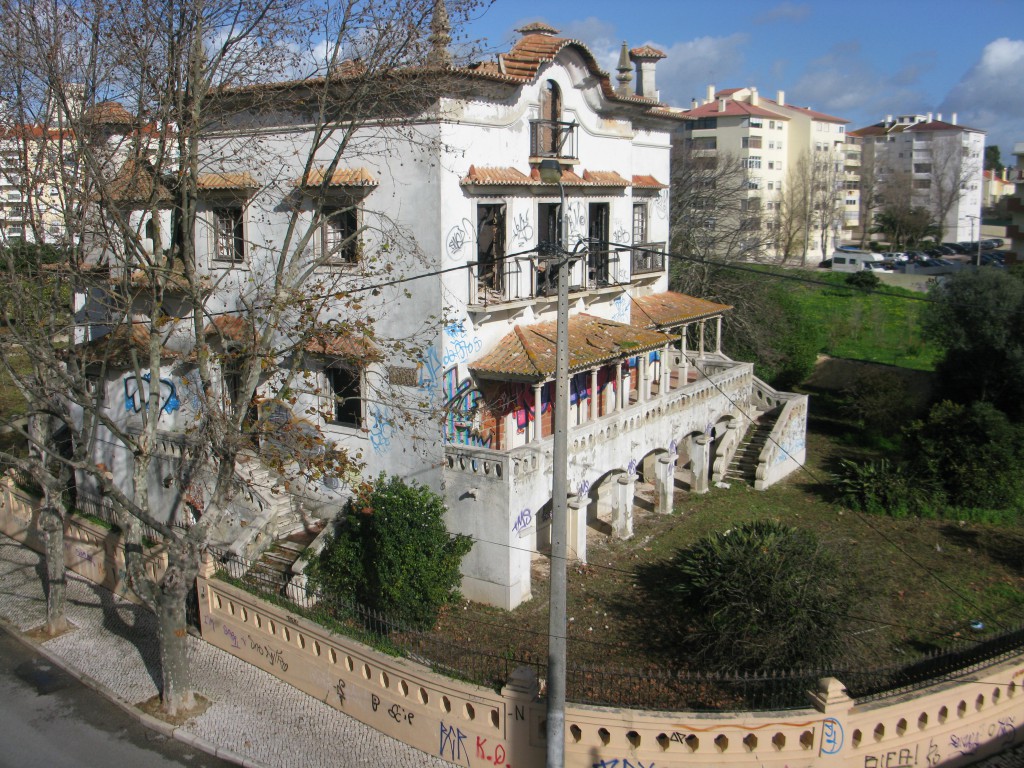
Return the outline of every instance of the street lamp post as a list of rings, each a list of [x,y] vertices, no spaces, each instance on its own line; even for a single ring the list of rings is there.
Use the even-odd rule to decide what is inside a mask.
[[[568,490],[567,473],[568,451],[568,380],[569,360],[568,337],[569,303],[569,256],[566,249],[567,233],[564,187],[561,180],[561,166],[557,159],[545,159],[538,165],[542,182],[558,184],[560,196],[560,242],[555,252],[558,259],[552,265],[557,271],[557,309],[553,463],[549,622],[549,654],[546,684],[547,688],[547,768],[562,768],[564,764],[567,639],[567,588]],[[540,417],[538,412],[535,416],[539,425]]]
[[[976,219],[979,225],[978,228],[977,252],[976,259],[976,266],[980,267],[981,263],[981,252],[982,254],[980,217],[975,215],[965,215],[971,222],[971,240],[974,241],[974,223]]]

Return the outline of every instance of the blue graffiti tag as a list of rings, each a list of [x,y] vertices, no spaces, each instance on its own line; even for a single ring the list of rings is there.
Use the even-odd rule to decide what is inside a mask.
[[[524,508],[520,512],[513,526],[512,531],[516,533],[524,531],[532,525],[533,519],[532,511],[528,508]]]
[[[370,423],[369,438],[374,451],[378,454],[386,453],[390,447],[391,439],[394,429],[393,425],[386,411],[378,405],[372,405],[369,409]]]
[[[138,413],[144,408],[148,408],[151,374],[147,373],[141,376],[142,387],[134,374],[127,376],[124,380],[125,402],[125,411]],[[180,409],[180,402],[177,396],[177,389],[170,379],[159,378],[161,410],[168,414]]]
[[[432,346],[427,351],[426,356],[419,361],[418,368],[418,387],[422,389],[433,389],[439,384],[442,367],[438,355],[436,347]]]
[[[823,721],[823,732],[821,749],[821,753],[827,755],[837,754],[842,748],[844,740],[844,732],[841,724],[834,719],[830,718]]]

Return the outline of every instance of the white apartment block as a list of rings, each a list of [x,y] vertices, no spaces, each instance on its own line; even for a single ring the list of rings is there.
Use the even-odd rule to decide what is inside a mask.
[[[59,131],[38,125],[6,126],[0,130],[0,245],[20,241],[57,244],[64,241],[66,229],[64,222],[60,180],[61,144]]]
[[[983,192],[983,164],[985,132],[958,125],[956,112],[948,123],[939,115],[929,114],[889,115],[882,121],[852,133],[862,141],[862,165],[876,187],[874,198],[884,201],[885,197],[909,193],[912,205],[929,209],[937,221],[941,219],[943,241],[965,241],[980,238],[980,220]],[[871,211],[861,211],[866,226],[880,207],[881,202]]]
[[[856,188],[859,153],[856,143],[848,143],[845,129],[847,120],[786,103],[784,92],[779,90],[774,100],[760,95],[756,87],[735,88],[715,91],[714,86],[709,86],[703,102],[684,112],[692,121],[683,125],[685,135],[695,150],[736,154],[740,156],[751,173],[751,197],[759,199],[765,226],[780,209],[784,186],[793,182],[795,174],[816,164],[830,166],[832,170],[825,175],[837,201],[832,219],[827,225],[830,232],[829,242],[837,244],[850,238],[858,222],[859,196]],[[806,234],[807,246],[806,259],[819,259],[828,256],[821,249],[821,221],[812,215]]]
[[[1008,198],[1008,209],[1011,219],[1011,223],[1006,230],[1010,240],[1008,247],[1014,254],[1014,262],[1019,263],[1024,262],[1024,198],[1024,155],[1024,142],[1017,142],[1014,146],[1013,153],[1016,159],[1016,167],[1011,170],[1009,178],[1017,183],[1014,191]]]

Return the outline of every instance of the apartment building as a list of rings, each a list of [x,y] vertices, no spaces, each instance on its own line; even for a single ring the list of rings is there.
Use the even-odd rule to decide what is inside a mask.
[[[1011,260],[1017,263],[1024,263],[1024,142],[1017,142],[1014,146],[1013,154],[1016,160],[1016,166],[1009,171],[1008,178],[1016,183],[1014,191],[1008,198],[1008,210],[1011,222],[1007,229],[1007,234],[1010,239],[1008,248],[1014,255]]]
[[[936,225],[942,228],[942,241],[964,241],[979,238],[983,190],[983,166],[985,135],[983,131],[959,125],[956,112],[947,123],[941,114],[888,115],[883,121],[852,132],[862,143],[862,165],[866,182],[873,185],[872,193],[861,197],[872,204],[861,212],[866,227],[887,201],[923,208],[930,212]]]
[[[779,91],[774,99],[763,97],[755,86],[717,90],[709,85],[705,99],[683,113],[692,120],[683,124],[682,131],[688,146],[702,153],[728,153],[740,156],[750,175],[750,207],[762,211],[762,226],[771,227],[778,216],[801,216],[799,256],[808,260],[821,260],[833,246],[849,239],[857,225],[859,202],[857,182],[858,146],[848,142],[845,130],[848,120],[786,103],[785,92]]]
[[[62,143],[64,138],[60,131],[40,125],[7,125],[0,128],[0,242],[7,244],[20,241],[56,244],[64,241],[65,232],[61,177],[63,160]]]

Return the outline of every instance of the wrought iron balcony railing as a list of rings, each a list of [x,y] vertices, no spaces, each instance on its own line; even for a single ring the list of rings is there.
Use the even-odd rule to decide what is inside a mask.
[[[531,141],[530,156],[542,158],[577,159],[577,124],[573,122],[542,120],[535,120],[530,122],[530,137]]]

